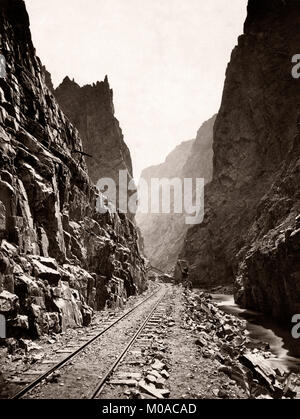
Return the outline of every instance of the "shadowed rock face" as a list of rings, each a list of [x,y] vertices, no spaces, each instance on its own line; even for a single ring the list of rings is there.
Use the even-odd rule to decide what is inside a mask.
[[[293,315],[300,313],[300,195],[299,191],[300,179],[300,123],[298,123],[298,131],[290,151],[283,166],[274,180],[272,187],[260,201],[255,215],[255,219],[248,232],[246,238],[249,244],[241,252],[242,258],[237,270],[235,298],[238,303],[247,308],[254,308],[271,315],[279,320],[290,324]]]
[[[299,150],[298,123],[300,96],[300,82],[291,77],[291,58],[299,51],[300,37],[299,29],[300,19],[300,3],[296,1],[250,0],[244,34],[239,38],[238,45],[234,50],[227,71],[222,104],[215,124],[214,143],[214,171],[212,183],[207,186],[205,195],[206,215],[203,224],[190,229],[186,237],[187,243],[180,256],[190,262],[193,282],[198,285],[207,286],[229,283],[238,278],[238,301],[251,308],[258,308],[277,317],[283,318],[300,309],[297,295],[299,271],[296,218],[299,213]]]
[[[152,178],[167,179],[179,178],[183,180],[185,178],[204,178],[206,183],[210,182],[212,177],[212,166],[213,152],[212,147],[213,131],[216,115],[202,125],[198,132],[195,140],[188,141],[181,144],[168,156],[163,164],[145,169],[141,176],[144,179],[150,184]],[[162,270],[173,271],[179,253],[183,245],[188,226],[185,222],[186,214],[137,214],[136,218],[144,239],[144,249],[153,266]]]
[[[128,181],[132,181],[132,165],[130,153],[128,148],[124,141],[122,131],[118,121],[114,116],[113,93],[110,87],[106,76],[104,82],[98,82],[93,85],[87,85],[81,88],[78,84],[66,77],[62,83],[54,92],[56,98],[62,109],[67,116],[78,130],[83,141],[83,146],[84,152],[88,154],[86,160],[90,177],[96,186],[100,178],[112,178],[116,183],[119,188],[119,171],[127,171]]]
[[[54,93],[54,86],[52,80],[51,74],[48,71],[44,65],[42,68],[42,69],[44,76],[44,78],[46,85],[51,92]]]
[[[25,335],[38,336],[44,333],[58,332],[67,327],[82,326],[90,322],[93,309],[101,309],[106,305],[121,306],[129,295],[145,288],[144,260],[140,255],[137,244],[138,238],[135,226],[125,216],[111,213],[100,214],[97,210],[98,192],[89,179],[84,158],[73,150],[84,151],[78,132],[65,116],[45,82],[41,64],[35,53],[31,38],[28,17],[23,0],[0,0],[0,48],[7,61],[7,79],[0,79],[0,294],[0,314],[6,317],[9,336]]]

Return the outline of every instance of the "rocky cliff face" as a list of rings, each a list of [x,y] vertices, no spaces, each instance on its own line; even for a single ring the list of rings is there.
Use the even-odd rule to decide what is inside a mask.
[[[54,92],[55,96],[63,111],[78,130],[83,141],[83,150],[87,155],[86,160],[90,177],[96,186],[100,178],[110,178],[115,181],[119,192],[119,171],[126,171],[128,181],[131,181],[133,175],[131,158],[129,150],[124,141],[122,131],[118,121],[114,115],[113,92],[109,85],[107,76],[103,82],[98,82],[92,85],[88,85],[81,87],[75,82],[66,77],[62,83]],[[117,199],[117,207],[120,201]]]
[[[83,149],[81,140],[77,131],[61,110],[50,90],[46,87],[41,64],[32,44],[28,17],[23,0],[0,0],[0,48],[7,61],[7,77],[0,79],[0,238],[0,312],[7,320],[8,336],[19,335],[39,336],[43,333],[59,332],[66,327],[81,326],[89,323],[93,309],[102,309],[105,304],[123,306],[127,296],[145,288],[144,261],[138,252],[136,228],[124,215],[113,214],[108,211],[102,215],[98,210],[99,194],[90,181],[84,159],[80,153]],[[104,146],[101,153],[109,153]],[[110,161],[110,154],[106,154],[106,159]]]
[[[257,308],[282,318],[300,309],[297,295],[299,271],[299,233],[295,219],[299,211],[299,147],[298,124],[300,95],[299,80],[293,80],[291,59],[299,49],[300,35],[298,30],[300,19],[300,5],[298,1],[262,0],[249,0],[248,14],[243,35],[239,38],[238,45],[233,52],[227,72],[222,105],[215,124],[214,145],[214,173],[212,183],[207,187],[205,196],[206,214],[204,223],[188,230],[186,246],[180,256],[190,261],[192,278],[195,284],[206,286],[233,282],[238,277],[238,300],[248,307]]]
[[[188,141],[181,144],[172,152],[168,156],[163,164],[145,169],[140,177],[144,178],[150,185],[151,179],[156,178],[162,179],[165,178],[169,179],[178,178],[182,179],[187,178],[204,178],[206,183],[210,182],[212,177],[212,166],[213,152],[212,148],[213,134],[213,129],[216,117],[216,115],[202,125],[198,132],[195,140]],[[144,240],[144,245],[145,253],[153,266],[165,271],[173,271],[179,253],[183,245],[188,226],[185,221],[185,214],[137,214],[137,222],[141,230]]]
[[[293,145],[282,168],[277,175],[271,188],[259,202],[254,221],[249,230],[246,237],[248,244],[241,251],[241,261],[238,267],[235,293],[236,301],[243,306],[252,309],[256,309],[272,316],[283,322],[290,323],[293,315],[300,313],[300,195],[299,191],[300,179],[300,135],[298,122],[298,133],[294,139]]]

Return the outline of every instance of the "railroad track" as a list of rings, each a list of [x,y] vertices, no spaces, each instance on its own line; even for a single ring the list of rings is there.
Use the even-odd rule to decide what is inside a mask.
[[[138,329],[128,344],[115,362],[110,367],[105,375],[97,385],[90,399],[95,399],[99,397],[103,390],[105,386],[109,381],[109,380],[120,365],[121,363],[129,352],[132,347],[137,343],[140,336],[146,329],[150,321],[165,297],[165,293],[158,301],[153,308],[149,314]]]
[[[78,348],[70,353],[60,361],[56,363],[50,368],[43,372],[36,378],[14,395],[10,399],[20,399],[28,395],[32,391],[36,389],[49,377],[53,374],[58,372],[64,367],[71,363],[77,356],[81,354],[94,343],[103,337],[117,325],[121,323],[125,319],[135,312],[152,299],[161,294],[165,295],[164,287],[160,287],[159,289],[154,292],[134,307],[118,317],[109,324],[104,326],[97,334],[92,336],[91,338]],[[154,312],[156,307],[163,297],[160,296],[158,303],[156,300],[153,310],[151,310],[151,314]],[[106,374],[106,379],[110,374]],[[143,321],[142,327],[145,323]],[[127,350],[129,350],[129,344]],[[148,315],[146,321],[149,317]]]

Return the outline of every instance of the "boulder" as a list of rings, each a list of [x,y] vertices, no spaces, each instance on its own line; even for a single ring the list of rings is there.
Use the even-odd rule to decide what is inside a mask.
[[[28,334],[29,330],[29,320],[28,316],[24,315],[18,315],[15,317],[7,321],[7,333],[9,337],[14,337],[18,338]]]
[[[93,309],[86,304],[82,304],[81,310],[83,321],[83,326],[85,327],[90,325],[92,321],[93,317]]]
[[[17,313],[19,309],[19,300],[18,296],[7,291],[3,291],[0,295],[0,313],[4,315],[8,315],[10,316]]]
[[[37,260],[32,259],[32,263],[34,268],[33,270],[35,277],[43,280],[47,280],[50,285],[53,286],[57,286],[61,280],[61,276],[59,272],[51,267],[45,265]]]
[[[59,266],[56,260],[57,259],[46,257],[38,256],[34,256],[29,258],[32,259],[34,261],[36,260],[47,267],[52,269],[54,270],[58,270]]]
[[[74,294],[73,296],[72,290],[66,282],[62,282],[62,293],[60,298],[54,297],[53,301],[58,311],[61,315],[62,321],[62,330],[65,331],[69,327],[73,328],[83,326],[83,316],[81,312],[81,302],[75,299]]]
[[[277,375],[275,371],[266,361],[263,357],[250,353],[248,353],[241,356],[239,360],[244,365],[252,371],[254,375],[254,377],[258,379],[262,384],[266,384],[273,391],[273,385],[277,384],[276,383],[276,379]]]
[[[29,317],[31,326],[30,330],[33,337],[40,337],[44,334],[55,333],[60,333],[62,330],[62,325],[61,327],[62,319],[61,314],[56,312],[46,312],[45,308],[40,306],[36,304],[31,304]]]
[[[28,316],[21,315],[17,315],[14,319],[10,321],[10,326],[14,328],[17,328],[25,330],[29,330],[29,323]]]

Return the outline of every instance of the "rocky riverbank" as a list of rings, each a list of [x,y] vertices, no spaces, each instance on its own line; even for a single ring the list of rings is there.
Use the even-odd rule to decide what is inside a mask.
[[[212,302],[212,298],[207,294],[185,292],[185,303],[186,313],[184,321],[186,328],[194,332],[200,353],[204,358],[215,359],[220,363],[218,372],[226,375],[240,386],[249,398],[295,398],[300,389],[300,377],[278,366],[274,368],[268,360],[274,356],[270,351],[268,344],[250,339],[246,327],[246,322],[223,312]],[[220,395],[226,396],[226,392],[221,391]]]

